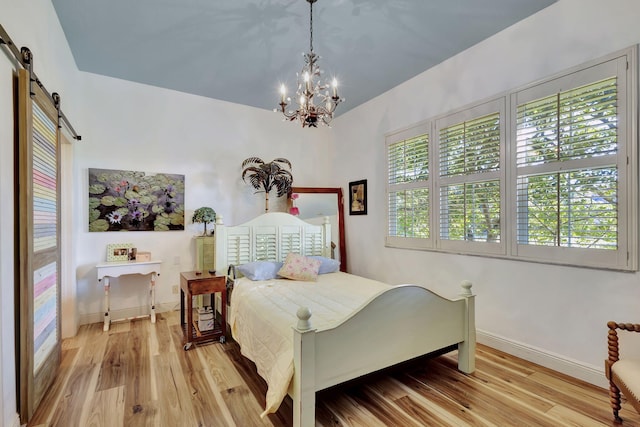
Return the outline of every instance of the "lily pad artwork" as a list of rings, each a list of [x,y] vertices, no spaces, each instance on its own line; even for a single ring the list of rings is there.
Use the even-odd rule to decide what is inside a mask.
[[[107,231],[157,231],[184,230],[184,175],[160,173],[156,174],[134,171],[99,169],[89,168],[89,214],[88,219],[90,232]]]

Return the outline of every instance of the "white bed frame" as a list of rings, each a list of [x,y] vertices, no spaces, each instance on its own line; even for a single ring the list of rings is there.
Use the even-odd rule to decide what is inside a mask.
[[[460,297],[453,299],[444,298],[421,286],[407,285],[393,287],[374,298],[336,327],[318,332],[312,325],[311,313],[303,306],[298,311],[298,324],[292,325],[294,349],[294,372],[291,395],[294,407],[293,421],[296,427],[315,426],[315,392],[416,357],[453,346],[458,345],[458,369],[468,374],[475,370],[475,346],[476,340],[474,298],[470,282],[464,280]],[[287,213],[267,213],[239,226],[225,228],[220,217],[216,225],[216,266],[227,269],[230,264],[236,265],[255,260],[283,260],[289,252],[327,256],[330,250],[330,231],[328,221],[323,226],[311,225]]]

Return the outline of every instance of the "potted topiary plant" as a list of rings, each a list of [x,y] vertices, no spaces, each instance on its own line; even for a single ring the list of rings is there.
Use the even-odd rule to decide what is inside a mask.
[[[203,236],[207,236],[207,224],[211,223],[215,223],[216,217],[216,213],[212,208],[208,207],[202,207],[195,210],[192,219],[192,223],[204,223],[204,232]]]

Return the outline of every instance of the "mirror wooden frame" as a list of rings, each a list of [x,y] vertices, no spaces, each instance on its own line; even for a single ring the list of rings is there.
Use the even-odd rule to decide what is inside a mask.
[[[342,188],[318,187],[292,187],[290,193],[330,194],[337,194],[338,223],[339,239],[340,267],[340,271],[345,272],[347,271],[347,260],[344,221],[344,204]]]

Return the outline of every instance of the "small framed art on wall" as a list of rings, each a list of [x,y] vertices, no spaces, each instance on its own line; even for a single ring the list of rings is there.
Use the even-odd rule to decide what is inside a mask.
[[[367,215],[367,179],[363,180],[355,181],[349,183],[349,215]]]

